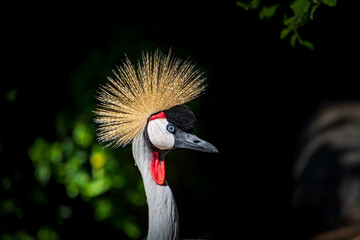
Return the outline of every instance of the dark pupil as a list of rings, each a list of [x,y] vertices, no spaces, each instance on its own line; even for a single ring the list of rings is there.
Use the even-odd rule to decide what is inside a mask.
[[[175,127],[174,126],[169,124],[168,126],[167,124],[167,130],[171,133],[175,132]]]

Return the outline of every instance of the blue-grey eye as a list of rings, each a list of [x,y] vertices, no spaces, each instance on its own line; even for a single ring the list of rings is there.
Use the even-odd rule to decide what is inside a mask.
[[[167,130],[171,133],[175,133],[176,131],[176,127],[174,125],[170,124],[168,124],[166,128],[167,128]]]

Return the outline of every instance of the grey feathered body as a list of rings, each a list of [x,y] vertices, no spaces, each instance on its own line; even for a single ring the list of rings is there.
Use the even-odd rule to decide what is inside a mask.
[[[152,157],[152,152],[151,145],[145,137],[144,132],[135,138],[132,145],[133,156],[142,176],[149,210],[149,225],[148,240],[156,239],[154,240],[171,239],[178,239],[179,231],[177,210],[175,200],[172,192],[166,181],[165,181],[164,185],[158,185],[153,179],[150,173],[149,164]]]

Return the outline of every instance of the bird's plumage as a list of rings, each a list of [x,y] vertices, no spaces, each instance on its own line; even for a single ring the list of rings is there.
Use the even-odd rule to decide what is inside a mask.
[[[166,182],[162,185],[158,185],[153,179],[149,169],[149,160],[152,155],[152,150],[143,132],[142,134],[137,135],[132,143],[132,150],[135,161],[138,167],[143,179],[145,192],[147,197],[147,201],[149,213],[149,226],[147,240],[162,240],[179,239],[179,223],[177,209],[175,199],[169,186]],[[160,156],[160,158],[164,158],[166,156]],[[166,153],[162,152],[161,155]]]
[[[101,91],[97,97],[99,103],[95,112],[96,116],[95,120],[99,125],[98,137],[100,141],[116,147],[120,146],[124,146],[129,143],[138,135],[142,133],[147,123],[148,118],[153,114],[157,112],[169,109],[174,106],[183,104],[197,97],[203,92],[205,87],[203,74],[189,61],[182,61],[173,56],[170,50],[167,55],[163,55],[160,51],[156,50],[153,54],[149,53],[143,53],[142,61],[138,63],[137,68],[132,64],[127,57],[122,66],[118,66],[116,70],[113,70],[114,77],[108,77],[109,82],[104,86],[101,87]]]
[[[192,134],[195,122],[195,117],[191,110],[183,104],[197,97],[203,92],[205,87],[203,74],[188,61],[182,61],[174,57],[170,52],[166,55],[161,54],[158,50],[153,53],[144,53],[142,59],[135,68],[128,58],[114,72],[114,78],[108,77],[109,81],[106,85],[102,86],[98,96],[99,103],[95,112],[96,116],[95,121],[99,124],[98,135],[100,141],[116,147],[125,145],[132,142],[133,156],[142,176],[149,209],[149,223],[148,240],[179,239],[178,217],[175,200],[170,188],[165,179],[165,156],[168,151],[179,148],[184,148],[207,152],[217,152],[216,147]]]

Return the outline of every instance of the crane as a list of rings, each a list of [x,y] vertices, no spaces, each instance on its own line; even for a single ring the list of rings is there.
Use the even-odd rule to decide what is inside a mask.
[[[165,178],[165,156],[170,150],[181,148],[215,153],[219,151],[216,147],[192,134],[195,122],[195,117],[192,111],[184,104],[200,96],[205,90],[205,79],[200,71],[196,69],[194,64],[187,60],[183,61],[173,56],[171,49],[166,56],[157,50],[153,53],[144,53],[136,68],[128,58],[113,71],[114,77],[108,77],[108,81],[104,86],[100,86],[100,90],[97,96],[99,102],[95,112],[95,121],[98,125],[98,140],[108,146],[120,147],[132,143],[132,151],[135,162],[141,174],[143,180],[148,206],[149,222],[148,239],[179,239],[179,223],[177,209],[174,196]]]

